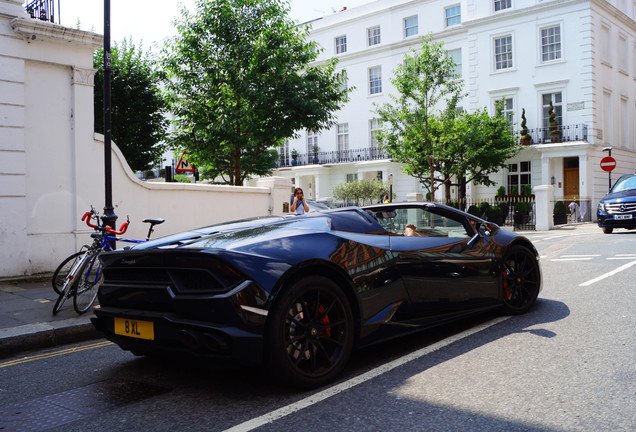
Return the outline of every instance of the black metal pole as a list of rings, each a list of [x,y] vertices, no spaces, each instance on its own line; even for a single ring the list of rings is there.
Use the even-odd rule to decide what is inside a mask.
[[[112,76],[111,63],[110,28],[110,0],[104,0],[104,65],[104,82],[103,86],[104,102],[104,146],[105,180],[105,205],[102,220],[103,224],[116,229],[117,216],[114,212],[112,201],[112,171],[111,148],[111,74]]]
[[[609,182],[609,187],[608,191],[611,190],[612,184],[611,175],[611,171],[608,172]],[[612,149],[610,147],[609,151],[608,149],[609,157],[611,157],[611,153]]]

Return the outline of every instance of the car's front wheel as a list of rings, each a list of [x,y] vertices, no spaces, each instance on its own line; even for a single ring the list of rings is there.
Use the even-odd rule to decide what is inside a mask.
[[[603,233],[608,234],[612,234],[613,230],[613,228],[611,227],[603,227]]]
[[[268,333],[266,350],[268,367],[275,377],[293,386],[311,388],[323,385],[331,381],[342,371],[350,356],[354,340],[354,330],[353,317],[348,299],[341,289],[329,279],[319,276],[309,276],[296,282],[282,293],[269,313]]]
[[[519,314],[527,312],[535,303],[539,293],[541,280],[538,260],[535,256],[527,247],[516,245],[511,247],[505,256],[503,273],[502,277],[503,297],[503,308],[505,313],[512,314]]]

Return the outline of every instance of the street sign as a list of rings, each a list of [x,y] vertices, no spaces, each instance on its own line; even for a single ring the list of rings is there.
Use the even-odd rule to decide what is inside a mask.
[[[194,172],[194,166],[190,164],[190,163],[186,156],[188,155],[184,151],[175,169],[176,172]]]
[[[603,158],[600,163],[601,168],[605,171],[610,172],[615,169],[616,165],[616,160],[612,157],[608,156]]]

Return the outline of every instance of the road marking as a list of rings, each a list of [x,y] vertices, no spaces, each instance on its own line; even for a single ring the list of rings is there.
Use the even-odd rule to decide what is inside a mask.
[[[585,255],[563,255],[560,257],[565,258],[573,258],[590,257],[598,257],[602,255],[598,254],[587,254]]]
[[[577,258],[559,258],[553,259],[550,261],[584,261],[591,260],[594,258],[590,257],[581,257]]]
[[[25,357],[18,359],[1,363],[0,364],[0,368],[17,365],[33,361],[40,360],[57,356],[69,354],[76,352],[92,349],[100,348],[106,346],[114,344],[110,341],[106,341],[87,345],[65,349],[44,354],[37,355],[30,357]]]
[[[500,317],[489,322],[464,331],[385,364],[341,383],[321,391],[303,399],[225,430],[224,432],[247,432],[301,410],[322,401],[390,371],[411,361],[438,350],[458,341],[502,322],[511,317]]]
[[[597,282],[614,275],[622,271],[626,270],[632,266],[636,265],[636,260],[619,267],[614,270],[604,274],[596,278],[580,284],[579,286],[583,287],[591,285]]]

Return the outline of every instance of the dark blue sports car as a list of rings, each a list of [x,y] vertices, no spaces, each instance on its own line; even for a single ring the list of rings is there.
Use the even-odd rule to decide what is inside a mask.
[[[615,228],[619,228],[636,229],[636,174],[622,175],[616,182],[607,195],[601,200],[597,209],[597,220],[598,226],[602,228],[604,233],[611,234]]]
[[[94,326],[119,346],[138,355],[186,353],[237,364],[264,363],[275,378],[299,387],[316,387],[333,380],[345,366],[353,349],[403,334],[435,326],[476,313],[497,309],[507,314],[525,313],[534,305],[542,285],[538,253],[528,239],[506,231],[493,224],[447,206],[427,203],[401,203],[338,209],[287,217],[267,217],[218,225],[158,239],[131,248],[99,255],[104,265],[104,280],[99,290],[100,308],[95,310]]]

